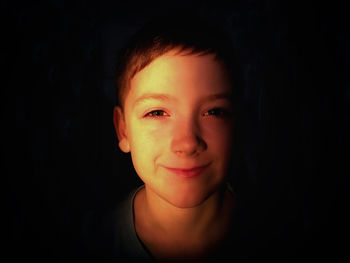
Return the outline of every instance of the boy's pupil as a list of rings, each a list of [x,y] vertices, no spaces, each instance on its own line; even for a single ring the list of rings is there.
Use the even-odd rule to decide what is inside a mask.
[[[220,109],[213,109],[208,112],[211,114],[221,114],[222,112],[221,113]]]

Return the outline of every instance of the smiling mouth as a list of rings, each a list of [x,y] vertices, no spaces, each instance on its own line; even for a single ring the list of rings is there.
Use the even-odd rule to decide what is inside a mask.
[[[188,169],[175,168],[165,167],[167,170],[173,173],[178,176],[185,178],[191,178],[199,176],[210,164],[210,163],[208,164],[203,166],[197,167],[192,168]]]

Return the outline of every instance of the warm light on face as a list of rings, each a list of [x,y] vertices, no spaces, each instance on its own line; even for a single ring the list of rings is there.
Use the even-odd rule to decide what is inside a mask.
[[[192,207],[200,204],[222,184],[227,174],[231,156],[233,123],[231,95],[231,84],[221,64],[214,60],[214,55],[176,55],[172,52],[158,58],[134,76],[130,84],[130,90],[126,97],[124,110],[125,124],[125,141],[129,146],[134,166],[136,171],[147,187],[156,193],[165,200],[178,207]]]

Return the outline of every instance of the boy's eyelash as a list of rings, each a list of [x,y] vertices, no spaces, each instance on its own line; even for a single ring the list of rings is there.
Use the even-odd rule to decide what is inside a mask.
[[[212,108],[203,114],[203,116],[211,116],[220,117],[225,118],[223,117],[228,117],[232,114],[227,110],[222,108]],[[154,110],[149,112],[144,115],[145,118],[160,118],[165,117],[170,115],[163,110]]]
[[[145,114],[144,117],[156,118],[165,117],[163,116],[168,116],[168,115],[165,111],[161,110],[154,110],[152,111],[151,111]]]
[[[219,117],[226,117],[230,116],[230,112],[228,110],[221,108],[215,108],[211,109],[204,113],[204,116],[214,116],[212,115]]]

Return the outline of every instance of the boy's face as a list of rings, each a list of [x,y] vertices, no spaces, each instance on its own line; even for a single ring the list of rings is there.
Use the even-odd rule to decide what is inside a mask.
[[[148,189],[173,205],[184,208],[197,206],[218,190],[228,172],[231,156],[233,123],[231,99],[231,84],[222,65],[215,61],[213,55],[176,55],[170,52],[155,60],[141,71],[137,73],[131,81],[130,88],[125,100],[124,113],[116,106],[114,118],[118,136],[120,148],[125,152],[131,152],[132,160],[136,171]]]

